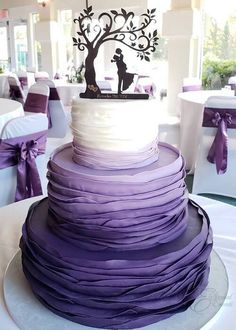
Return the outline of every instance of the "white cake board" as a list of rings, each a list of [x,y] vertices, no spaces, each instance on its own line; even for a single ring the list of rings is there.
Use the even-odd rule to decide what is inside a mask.
[[[98,330],[98,328],[92,328],[75,323],[56,315],[44,307],[36,298],[32,292],[28,283],[23,274],[21,263],[21,253],[19,250],[9,264],[6,271],[4,279],[4,297],[9,313],[17,325],[22,330],[85,330]],[[151,325],[144,327],[138,329],[140,330],[181,330],[185,329],[192,330],[199,330],[216,315],[223,304],[228,291],[228,279],[225,267],[219,256],[213,251],[211,255],[211,269],[208,286],[205,290],[189,309],[182,313],[177,314],[172,317]]]

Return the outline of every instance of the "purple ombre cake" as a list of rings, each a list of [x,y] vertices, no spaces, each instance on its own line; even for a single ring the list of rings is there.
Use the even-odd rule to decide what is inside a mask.
[[[55,313],[72,321],[88,326],[109,329],[134,329],[154,323],[186,310],[207,286],[210,266],[210,254],[212,247],[212,233],[207,215],[199,206],[189,200],[184,180],[185,176],[184,161],[178,150],[171,146],[157,141],[158,126],[156,112],[149,102],[139,101],[126,101],[84,100],[76,99],[72,109],[72,130],[74,137],[73,143],[58,148],[51,157],[48,166],[48,197],[32,205],[24,225],[21,243],[23,271],[35,295],[48,308]]]

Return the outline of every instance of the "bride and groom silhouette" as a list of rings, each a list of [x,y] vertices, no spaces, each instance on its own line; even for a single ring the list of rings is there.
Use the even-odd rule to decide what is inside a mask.
[[[112,60],[110,61],[116,63],[118,71],[117,70],[118,76],[118,94],[121,94],[122,92],[123,91],[129,88],[129,87],[133,82],[134,74],[128,73],[127,71],[127,67],[124,61],[123,60],[124,57],[120,48],[117,48],[114,55]]]

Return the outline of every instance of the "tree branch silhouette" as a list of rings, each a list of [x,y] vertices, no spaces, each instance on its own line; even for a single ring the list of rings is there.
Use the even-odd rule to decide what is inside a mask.
[[[92,78],[87,74],[86,82],[93,86],[97,86],[95,79],[94,61],[101,45],[109,41],[116,41],[137,52],[137,56],[142,60],[150,61],[150,54],[155,51],[158,42],[157,29],[152,32],[148,32],[148,29],[151,24],[156,22],[155,17],[155,13],[156,9],[147,10],[147,12],[141,15],[142,19],[139,25],[134,22],[135,16],[133,12],[127,12],[122,7],[119,12],[115,10],[108,12],[101,13],[98,17],[99,24],[96,23],[93,27],[93,18],[94,13],[91,5],[81,12],[78,18],[74,19],[74,23],[79,23],[78,38],[73,37],[73,45],[78,47],[78,49],[82,51],[87,47],[88,53],[85,63],[94,67],[91,69],[86,66],[86,71],[90,70]]]

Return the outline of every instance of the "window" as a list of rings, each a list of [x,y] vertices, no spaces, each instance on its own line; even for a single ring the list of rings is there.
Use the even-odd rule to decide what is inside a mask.
[[[26,71],[27,65],[28,48],[27,39],[27,26],[26,24],[23,24],[19,25],[15,25],[14,28],[14,42],[15,46],[16,66],[16,70],[19,71]]]
[[[236,1],[234,0],[217,1],[211,0],[205,0],[204,11],[204,34],[203,57],[203,84],[205,88],[214,89],[218,89],[223,87],[227,84],[229,77],[236,74]]]
[[[42,59],[41,61],[42,56],[41,43],[39,41],[35,40],[35,25],[39,22],[40,18],[38,13],[34,13],[32,14],[33,32],[33,36],[34,44],[33,49],[34,47],[34,52],[35,66],[37,71],[41,71],[42,69]]]
[[[61,28],[60,35],[61,36],[59,40],[59,68],[61,72],[68,75],[71,69],[74,65],[73,56],[73,51],[72,34],[73,36],[72,29],[72,25],[73,21],[72,14],[72,10],[61,10],[59,14],[59,20]]]
[[[1,25],[0,26],[0,43],[1,47],[0,58],[0,65],[1,71],[4,71],[6,69],[8,69],[8,42],[7,29],[7,25],[5,24]]]

